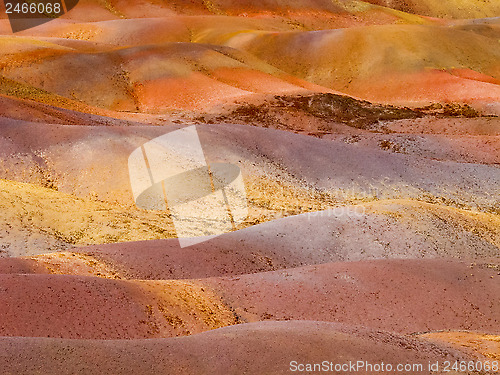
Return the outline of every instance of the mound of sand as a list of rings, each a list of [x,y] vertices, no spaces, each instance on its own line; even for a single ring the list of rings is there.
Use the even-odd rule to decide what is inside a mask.
[[[237,34],[227,41],[226,45],[245,50],[284,71],[319,85],[373,101],[420,105],[436,101],[449,102],[496,101],[500,95],[498,88],[498,64],[500,49],[493,41],[497,39],[466,30],[433,25],[384,25],[315,32],[256,33]],[[457,70],[471,72],[466,76],[458,76],[452,73]]]
[[[37,338],[0,338],[3,369],[12,374],[58,373],[63,374],[92,374],[99,372],[118,374],[229,374],[289,374],[291,360],[300,363],[320,363],[325,360],[334,363],[346,363],[360,359],[379,364],[382,357],[385,363],[413,363],[427,365],[429,361],[443,361],[468,360],[467,356],[454,350],[424,341],[379,331],[375,331],[329,323],[289,321],[247,324],[224,328],[201,334],[179,339],[114,341],[68,340]],[[365,374],[371,372],[360,369],[359,373]],[[407,373],[419,373],[418,369]]]
[[[192,1],[183,0],[174,2],[142,1],[109,1],[105,3],[93,0],[80,0],[78,6],[62,17],[62,19],[89,22],[96,22],[109,20],[116,21],[127,19],[162,18],[177,18],[196,17],[202,19],[225,18],[233,23],[238,23],[238,19],[254,19],[258,20],[257,24],[282,24],[291,29],[329,29],[362,24],[405,23],[422,23],[431,21],[423,17],[378,5],[373,5],[365,2],[355,1],[302,0],[291,3],[283,1],[212,1],[208,2],[200,0]],[[5,32],[10,32],[10,27],[5,27]],[[38,29],[46,28],[46,24]],[[4,13],[0,18],[6,18]]]
[[[164,113],[170,110],[206,110],[219,103],[226,102],[251,94],[306,93],[311,89],[321,92],[329,90],[288,75],[244,52],[225,47],[195,43],[163,43],[152,46],[143,46],[98,53],[81,52],[58,46],[39,46],[39,41],[33,40],[33,48],[44,49],[38,54],[30,50],[8,55],[8,63],[4,63],[2,76],[14,85],[23,85],[26,91],[36,92],[38,101],[49,104],[62,97],[62,102],[78,101],[82,107],[89,106],[112,111],[125,112]],[[21,90],[3,90],[13,97]]]
[[[307,214],[276,220],[231,233],[185,248],[180,248],[177,239],[104,245],[72,250],[113,265],[119,274],[127,278],[151,279],[194,278],[251,273],[322,263],[374,259],[420,259],[436,258],[489,259],[498,257],[499,242],[498,219],[496,215],[476,213],[416,202],[392,201],[345,208],[314,214]]]
[[[0,180],[0,208],[3,214],[0,220],[0,235],[2,239],[2,246],[1,251],[3,256],[18,256],[38,254],[53,251],[62,251],[76,245],[92,244],[174,237],[173,224],[165,212],[149,212],[134,210],[130,211],[125,207],[115,206],[88,198],[83,199],[59,192],[50,187],[50,178],[47,178],[47,188],[4,180]]]
[[[494,1],[470,0],[446,0],[442,1],[428,0],[365,0],[366,2],[396,9],[406,12],[434,17],[447,18],[475,18],[498,17],[500,14],[500,5]]]
[[[391,199],[418,199],[437,204],[495,213],[498,208],[499,169],[494,165],[468,164],[462,162],[480,157],[482,162],[494,163],[487,148],[466,158],[446,151],[447,137],[426,140],[434,142],[431,150],[421,155],[422,146],[416,146],[412,152],[397,152],[396,146],[401,142],[409,149],[403,133],[398,138],[378,136],[364,130],[354,135],[327,140],[262,128],[228,124],[197,126],[208,161],[233,163],[241,168],[246,184],[250,214],[244,226],[285,216],[372,201]],[[171,237],[175,235],[167,212],[146,212],[134,208],[128,169],[128,157],[132,151],[147,141],[178,128],[178,126],[63,126],[2,120],[0,177],[34,184],[22,185],[4,181],[3,205],[12,227],[3,229],[13,248],[17,246],[38,252],[67,249],[69,244],[97,244]],[[421,230],[390,216],[372,212],[366,219],[376,228],[393,227],[424,246],[422,252],[443,255],[447,253],[463,256],[470,253],[470,245],[478,246],[477,255],[489,254],[497,242],[484,240],[490,235],[483,233],[481,238],[471,234],[471,230],[452,224],[448,227],[444,241],[434,245],[415,231]],[[357,243],[372,244],[381,229],[373,233],[360,235],[352,229],[342,242],[332,244],[330,240],[327,248],[333,249],[349,241],[352,236],[359,238]],[[433,206],[425,206],[417,221],[430,225],[428,233],[438,232],[439,224],[425,210],[433,211]],[[363,219],[330,217],[338,229],[343,225],[354,229]],[[408,247],[396,238],[394,247],[388,252],[402,253]],[[486,136],[480,142],[490,141],[488,147],[495,149],[494,137]],[[310,227],[309,218],[302,218],[296,226]],[[383,246],[378,244],[370,254],[384,254]],[[266,230],[274,236],[281,231],[279,225]],[[454,211],[442,208],[448,223]],[[319,235],[313,245],[322,245],[323,236]],[[463,250],[451,250],[456,244],[463,244]],[[439,152],[444,161],[431,160]],[[389,234],[382,234],[383,241],[391,242]],[[137,223],[136,229],[128,230],[130,223]],[[22,240],[14,233],[26,233]],[[335,249],[336,259],[343,259]],[[488,132],[496,129],[485,125]],[[358,208],[345,208],[347,213]]]
[[[336,263],[235,277],[204,280],[200,282],[217,290],[246,321],[273,320],[316,320],[357,324],[373,328],[405,333],[411,333],[447,329],[499,333],[500,306],[492,302],[500,298],[500,287],[498,271],[493,268],[472,266],[455,261],[437,260],[385,260],[381,261]]]
[[[170,281],[162,284],[160,289],[153,283],[145,284],[140,282],[115,280],[103,278],[60,275],[0,275],[1,293],[5,302],[0,308],[2,319],[0,330],[0,336],[49,337],[91,339],[132,339],[162,337],[172,337],[196,333],[237,323],[237,319],[233,312],[214,294],[208,288],[187,282]]]
[[[407,155],[402,152],[390,152],[381,147],[364,147],[343,138],[323,140],[276,130],[229,124],[219,125],[203,125],[196,127],[202,140],[207,160],[237,164],[241,169],[244,177],[251,181],[254,176],[307,191],[312,197],[319,191],[329,196],[330,202],[339,204],[356,203],[364,199],[388,199],[411,198],[494,212],[498,204],[500,173],[496,166],[432,160],[432,153],[426,152],[430,157],[415,154]],[[99,199],[113,203],[117,202],[129,206],[133,204],[127,162],[131,152],[149,140],[174,130],[180,126],[77,127],[27,123],[0,120],[3,163],[0,176],[12,180],[41,184],[39,176],[28,171],[39,168],[48,175],[61,176],[55,183],[59,190],[80,197],[95,193]],[[268,189],[262,195],[257,185],[249,183],[250,205],[261,205],[263,195],[273,202],[283,201],[286,197],[279,190]],[[440,149],[439,143],[433,146],[434,150]],[[44,154],[44,163],[38,156]],[[297,208],[296,213],[304,212]]]
[[[116,14],[109,21],[91,22],[83,17],[81,22],[61,19],[26,32],[21,36],[6,35],[0,38],[3,48],[0,62],[3,77],[20,84],[41,102],[49,100],[76,101],[82,105],[121,112],[165,113],[174,109],[206,111],[218,104],[264,93],[277,94],[307,90],[322,92],[333,90],[379,102],[420,105],[438,102],[470,102],[482,109],[498,100],[498,60],[500,52],[494,45],[498,35],[497,31],[485,32],[466,24],[451,25],[434,22],[385,8],[366,4],[354,6],[341,2],[336,5],[329,1],[310,3],[306,1],[300,4],[264,3],[256,15],[252,10],[257,4],[221,4],[212,9],[202,2],[193,5],[198,11],[191,12],[189,4],[177,4],[185,15],[175,15],[175,10],[167,10],[164,18],[144,18],[131,16],[141,6],[124,3],[109,5],[105,11]],[[74,15],[90,6],[104,10],[101,3],[80,3],[69,15]],[[339,24],[308,25],[308,19],[337,19]],[[214,9],[226,9],[215,14],[208,16]],[[158,4],[152,9],[169,7]],[[244,13],[252,17],[235,17]],[[122,12],[120,8],[132,10]]]
[[[481,360],[485,362],[489,361],[496,361],[500,360],[500,336],[496,335],[483,334],[475,332],[459,331],[443,331],[441,332],[433,332],[420,335],[420,337],[427,339],[434,342],[448,343],[462,350],[475,355]]]

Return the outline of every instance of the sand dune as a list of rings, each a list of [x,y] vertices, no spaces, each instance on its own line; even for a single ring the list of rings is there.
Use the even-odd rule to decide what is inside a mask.
[[[421,363],[426,364],[430,361],[465,360],[469,357],[452,349],[412,338],[331,323],[290,321],[247,324],[229,327],[185,338],[157,340],[97,341],[67,340],[40,338],[0,338],[0,344],[3,353],[2,364],[7,372],[14,374],[56,373],[65,374],[79,373],[90,374],[102,372],[117,374],[216,374],[263,374],[286,374],[290,372],[290,362],[307,363],[321,362],[325,360],[335,363],[344,363],[362,358],[372,363],[380,363],[380,358],[384,358],[384,363]],[[82,356],[88,359],[84,364],[81,360]]]
[[[23,274],[38,273],[42,274],[44,273],[48,273],[47,267],[39,261],[27,258],[15,257],[10,257],[6,258],[2,258],[0,262],[0,274]]]
[[[500,288],[498,270],[456,262],[440,260],[390,260],[384,261],[338,263],[218,279],[201,280],[201,283],[212,287],[228,301],[243,318],[249,321],[303,319],[360,324],[368,327],[405,333],[421,332],[447,329],[499,333],[500,306],[491,302],[499,299]]]
[[[386,0],[366,0],[366,2],[389,7],[403,11],[413,13],[434,17],[449,18],[477,18],[494,17],[500,15],[500,5],[494,1],[468,0],[447,0],[443,1],[423,0],[404,0],[400,1]]]
[[[114,1],[98,2],[94,0],[80,0],[79,5],[63,17],[71,19],[82,19],[93,21],[127,18],[165,17],[175,15],[216,15],[252,17],[259,16],[264,17],[279,16],[308,24],[314,23],[314,18],[319,18],[326,23],[324,19],[329,17],[348,18],[355,16],[368,18],[366,12],[373,18],[373,12],[380,18],[399,15],[399,13],[418,14],[434,17],[449,18],[480,18],[497,16],[500,12],[498,5],[491,1],[482,1],[448,0],[440,2],[429,0],[405,0],[401,1],[381,0],[354,1],[350,0],[319,1],[307,0],[296,1],[292,3],[281,1],[249,1],[219,0],[207,2],[202,0],[192,1],[183,0],[172,3],[167,3],[155,1]]]
[[[32,90],[40,90],[91,106],[121,112],[166,113],[173,109],[205,112],[216,104],[225,103],[264,92],[273,94],[307,89],[319,92],[334,90],[373,101],[403,105],[422,105],[434,102],[470,102],[481,110],[498,114],[499,108],[490,109],[500,96],[498,89],[499,67],[498,30],[487,19],[473,23],[459,22],[442,22],[391,9],[393,2],[376,5],[354,1],[303,1],[290,4],[285,2],[183,1],[173,4],[142,2],[99,2],[83,1],[63,18],[13,36],[6,30],[1,40],[3,56],[0,60],[3,76],[26,85]],[[485,17],[500,10],[492,4],[465,4],[462,0],[444,1],[438,5],[428,0],[408,0],[398,7],[410,12],[445,17]],[[40,82],[39,74],[49,78]],[[97,95],[88,95],[90,87]],[[202,95],[209,91],[216,95]]]
[[[97,201],[90,198],[82,199],[55,191],[50,184],[50,177],[46,176],[48,186],[44,188],[32,185],[0,180],[0,207],[2,211],[2,216],[0,220],[0,233],[2,240],[1,256],[16,256],[31,255],[57,251],[63,251],[77,245],[98,244],[111,242],[174,237],[173,224],[165,212],[142,212],[135,210],[131,212],[126,208]]]
[[[324,135],[322,139],[341,139],[347,142],[354,142],[361,147],[377,148],[377,146],[390,152],[401,153],[415,157],[424,157],[431,160],[448,161],[456,161],[462,163],[484,164],[495,165],[500,164],[500,137],[496,135],[492,136],[471,136],[429,135],[423,136],[414,134],[410,136],[406,135],[384,134],[380,134],[360,137],[335,134],[333,135]]]
[[[386,151],[377,144],[372,147],[360,147],[354,142],[347,142],[342,138],[334,140],[323,140],[276,130],[226,124],[222,125],[202,125],[197,128],[205,146],[204,150],[208,160],[215,160],[238,164],[242,170],[244,177],[258,176],[309,191],[318,190],[329,194],[331,202],[349,204],[364,199],[385,199],[414,198],[466,208],[494,211],[498,203],[499,169],[492,165],[470,164],[451,161],[435,161],[420,156]],[[2,121],[4,165],[1,177],[26,182],[39,183],[36,176],[28,176],[26,171],[38,165],[49,175],[66,176],[54,182],[59,190],[81,197],[86,197],[93,192],[101,199],[112,203],[133,204],[128,173],[127,160],[131,152],[145,142],[179,127],[138,126],[97,128],[30,124]],[[267,192],[269,199],[277,201],[285,197],[275,190]],[[256,205],[258,186],[250,188],[249,197]],[[25,137],[23,132],[29,128],[30,132],[36,132],[36,137]],[[45,164],[37,161],[36,154],[44,154]]]
[[[415,199],[436,204],[493,213],[498,211],[498,195],[495,190],[500,177],[494,153],[497,136],[478,136],[478,144],[486,146],[462,157],[457,147],[459,140],[446,135],[440,139],[421,138],[434,144],[430,150],[406,137],[407,126],[398,122],[403,132],[399,135],[376,136],[368,131],[361,131],[355,136],[337,136],[330,140],[314,138],[282,131],[237,125],[204,125],[198,127],[208,160],[229,162],[240,166],[245,180],[250,213],[244,226],[291,215],[343,206],[390,199]],[[81,245],[175,237],[167,212],[145,212],[135,208],[129,180],[127,161],[131,152],[145,142],[179,126],[110,126],[104,127],[47,125],[3,120],[0,140],[2,147],[1,177],[33,184],[27,185],[4,181],[3,205],[11,227],[3,226],[12,251],[17,248],[36,253],[67,249],[72,244]],[[465,250],[452,251],[456,256],[468,254],[471,245],[478,246],[478,255],[491,253],[492,245],[482,239],[467,234],[455,224],[450,224],[445,240],[436,246],[416,233],[416,229],[387,216],[380,218],[375,211],[367,218],[377,229],[390,224],[424,246],[424,250],[436,255],[436,247],[443,246],[440,254],[445,255],[457,242],[463,244]],[[428,233],[437,232],[438,222],[426,213],[436,209],[447,217],[455,217],[454,209],[422,204],[417,222],[432,223]],[[468,132],[477,131],[495,135],[495,125],[476,123],[476,131],[472,126]],[[351,218],[345,220],[333,217],[331,222],[355,228],[358,223]],[[374,233],[362,235],[360,242],[367,246],[377,238],[378,229]],[[395,238],[395,248],[399,254],[409,247]],[[403,202],[394,210],[411,208],[414,203]],[[299,219],[298,226],[310,226],[308,218]],[[28,210],[30,219],[19,220],[24,210]],[[399,144],[409,149],[403,153],[394,148]],[[56,211],[67,219],[54,221]],[[136,230],[127,229],[131,222],[138,224]],[[376,246],[372,253],[383,253],[382,247]],[[353,229],[345,239],[359,235]],[[463,211],[464,217],[474,217],[474,213]],[[269,226],[268,233],[282,230]],[[383,234],[388,242],[393,242],[389,235]],[[443,161],[431,160],[440,157]]]
[[[103,126],[112,125],[125,125],[136,124],[140,117],[136,114],[130,114],[114,112],[83,105],[74,101],[57,98],[59,100],[56,104],[53,97],[46,97],[42,100],[36,102],[36,98],[37,93],[27,92],[25,96],[21,99],[10,96],[0,95],[0,111],[2,123],[16,121],[36,122],[47,124],[74,125],[87,125],[90,123]]]
[[[422,118],[424,119],[401,120],[397,120],[385,125],[389,132],[412,134],[439,134],[455,136],[488,136],[492,137],[500,135],[500,122],[495,118],[474,118],[470,119],[460,118],[451,119],[441,118]]]
[[[50,337],[92,339],[132,339],[162,337],[172,337],[200,332],[237,323],[237,319],[233,312],[216,296],[206,288],[187,282],[172,281],[162,285],[162,289],[155,288],[153,284],[114,280],[104,278],[41,274],[39,275],[0,275],[0,282],[4,303],[1,308],[2,322],[0,329],[1,336]]]
[[[449,343],[463,351],[474,354],[479,358],[484,360],[484,359],[492,361],[496,360],[500,360],[500,336],[496,335],[483,334],[475,332],[459,331],[445,331],[441,332],[434,332],[421,335],[420,337],[427,339],[434,342]]]
[[[500,51],[497,46],[490,48],[493,39],[473,32],[432,25],[384,25],[315,32],[263,33],[249,33],[244,38],[238,35],[227,41],[227,45],[248,51],[278,68],[314,83],[373,101],[406,104],[414,103],[418,105],[436,101],[445,102],[482,100],[492,102],[499,98],[498,85],[475,79],[471,73],[467,79],[448,73],[454,69],[463,69],[489,76],[488,80],[498,81],[498,62]]]
[[[498,263],[479,262],[467,263],[442,259],[424,260],[406,259],[332,263],[270,272],[186,281],[116,281],[117,274],[100,274],[95,277],[86,277],[51,274],[0,275],[2,290],[6,304],[1,307],[4,324],[1,328],[3,336],[121,339],[183,336],[241,322],[257,322],[265,320],[314,320],[361,325],[373,329],[399,332],[404,334],[443,330],[466,330],[498,334],[499,305],[491,303],[499,298]],[[68,261],[78,267],[80,258],[68,255]],[[440,339],[440,335],[426,335],[431,339]],[[8,271],[3,262],[1,268]],[[450,336],[449,342],[457,342]]]
[[[366,213],[360,216],[363,206],[353,206],[341,210],[325,211],[320,214],[307,214],[276,220],[224,235],[200,244],[181,249],[176,239],[95,246],[73,250],[113,265],[118,273],[128,278],[149,279],[194,278],[252,273],[321,263],[375,259],[422,259],[431,258],[488,259],[498,257],[499,247],[498,216],[476,213],[413,202],[393,202],[377,203],[366,206]],[[307,242],[298,240],[307,236]]]
[[[281,23],[291,28],[310,28],[308,29],[346,27],[362,24],[378,24],[399,22],[412,23],[432,22],[429,19],[400,11],[391,8],[358,1],[338,1],[316,0],[296,1],[292,3],[281,1],[184,1],[173,3],[142,1],[99,2],[94,0],[80,0],[78,6],[61,18],[68,20],[94,22],[127,19],[164,18],[196,17],[209,19],[213,17],[224,17],[228,19],[235,17],[242,19],[260,19],[259,23]]]
[[[94,53],[80,53],[74,50],[61,52],[59,47],[42,59],[38,55],[34,58],[22,53],[16,55],[16,60],[25,62],[21,65],[6,64],[2,72],[3,77],[26,86],[33,91],[38,90],[71,100],[90,106],[114,111],[127,112],[164,113],[174,109],[195,110],[206,110],[218,103],[225,102],[254,93],[268,93],[307,92],[311,89],[321,92],[329,90],[290,76],[248,54],[226,47],[187,43],[165,43],[155,46],[137,47],[110,52]],[[103,69],[95,70],[92,66],[101,66]],[[14,58],[9,56],[10,62]]]

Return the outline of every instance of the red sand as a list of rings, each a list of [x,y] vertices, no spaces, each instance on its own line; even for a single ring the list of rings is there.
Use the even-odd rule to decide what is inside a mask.
[[[207,291],[185,283],[172,283],[163,285],[164,290],[158,290],[154,284],[145,284],[132,281],[124,281],[100,278],[60,275],[19,275],[0,275],[0,291],[3,303],[0,307],[1,322],[0,327],[0,336],[47,337],[90,339],[133,339],[176,336],[196,333],[236,323],[236,319],[233,313]]]
[[[434,70],[412,74],[402,75],[398,74],[379,77],[356,82],[349,86],[348,92],[352,95],[365,98],[371,101],[401,105],[423,106],[434,103],[452,103],[457,102],[474,104],[474,102],[482,102],[496,103],[500,97],[500,88],[496,78],[488,76],[470,73],[467,75],[444,71]]]
[[[499,333],[500,306],[492,302],[500,299],[499,275],[493,264],[483,261],[468,263],[441,259],[427,260],[414,260],[406,259],[332,263],[270,272],[196,280],[194,284],[165,281],[123,281],[101,278],[58,275],[0,275],[0,286],[6,302],[0,309],[3,316],[1,334],[7,336],[30,336],[76,338],[100,338],[104,339],[165,337],[188,334],[235,323],[233,312],[244,322],[255,322],[263,320],[313,320],[354,324],[406,334],[447,329]],[[198,319],[207,312],[213,321]],[[221,296],[227,307],[222,306],[215,296]]]
[[[1,368],[9,374],[94,374],[98,373],[122,375],[142,374],[146,375],[169,374],[175,375],[242,374],[254,375],[271,374],[290,374],[290,361],[301,363],[313,363],[325,361],[341,364],[361,360],[374,364],[420,363],[425,366],[429,363],[470,359],[453,349],[413,338],[332,323],[289,321],[238,325],[184,338],[155,340],[138,340],[116,341],[68,340],[33,338],[0,338]],[[422,373],[408,370],[407,374]],[[374,373],[360,370],[360,374]]]
[[[453,261],[439,260],[387,260],[383,261],[337,263],[227,278],[200,281],[218,290],[243,318],[249,321],[270,320],[318,320],[363,325],[367,327],[404,333],[422,332],[436,330],[470,330],[500,334],[500,305],[494,302],[500,300],[500,275],[495,270]]]
[[[3,304],[0,308],[2,319],[0,330],[1,336],[16,336],[112,339],[125,338],[143,338],[150,337],[148,322],[155,322],[147,313],[146,302],[139,288],[129,283],[105,279],[52,275],[1,275],[0,280]]]

